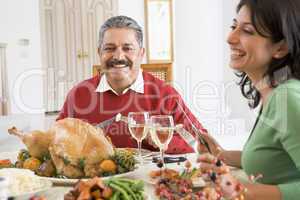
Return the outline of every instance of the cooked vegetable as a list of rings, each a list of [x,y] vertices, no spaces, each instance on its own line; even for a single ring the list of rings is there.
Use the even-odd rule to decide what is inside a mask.
[[[117,165],[117,172],[120,173],[124,173],[129,171],[133,171],[135,169],[137,162],[136,157],[135,159],[134,153],[131,152],[126,150],[116,149],[115,152],[114,157],[113,155],[112,160],[114,160]]]
[[[32,171],[36,172],[39,168],[41,164],[41,161],[36,158],[32,157],[31,157],[27,159],[26,159],[23,164],[23,168],[32,170]]]
[[[51,160],[51,156],[49,152],[47,153],[46,153],[43,155],[41,160],[44,162],[44,161]]]
[[[111,198],[113,194],[113,190],[103,182],[101,178],[97,177],[92,178],[94,179],[90,179],[86,181],[80,181],[76,183],[73,190],[72,190],[67,194],[66,194],[64,199],[66,200],[83,199],[95,199],[99,200],[106,199],[111,199]]]
[[[85,158],[81,158],[80,157],[79,161],[78,165],[79,163],[79,168],[83,170],[84,170],[85,166]]]
[[[100,168],[105,172],[109,172],[116,173],[117,167],[117,166],[113,160],[103,160],[100,164]]]
[[[21,150],[20,151],[18,155],[18,161],[24,161],[31,157],[28,151],[28,150],[23,149]]]
[[[8,168],[13,167],[13,165],[9,159],[3,159],[5,160],[0,160],[0,169],[3,168]]]
[[[101,193],[99,189],[96,190],[92,192],[91,191],[91,196],[96,199],[102,198],[101,197]]]
[[[23,165],[24,161],[22,161],[18,160],[17,162],[16,160],[15,167],[18,168],[23,168]]]
[[[111,197],[112,197],[113,193],[113,190],[109,187],[105,187],[102,192],[102,198],[103,196],[106,200],[107,199]]]
[[[144,186],[144,182],[140,180],[134,180],[122,178],[112,178],[108,180],[106,184],[113,189],[114,193],[114,195],[110,198],[113,199],[120,199],[119,195],[120,195],[126,200],[135,200],[144,199],[143,194]]]
[[[66,157],[64,157],[62,158],[65,165],[69,165],[70,164],[70,160]]]
[[[51,160],[47,160],[45,161],[41,164],[36,172],[37,172],[37,174],[41,176],[52,177],[56,175],[56,170],[54,165],[52,161]]]

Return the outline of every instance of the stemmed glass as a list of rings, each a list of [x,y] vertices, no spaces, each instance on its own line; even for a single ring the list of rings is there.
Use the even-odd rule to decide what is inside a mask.
[[[164,159],[164,151],[167,150],[168,145],[172,138],[174,130],[174,126],[173,117],[169,115],[154,115],[156,116],[151,116],[149,124],[151,137],[154,143],[158,146],[160,150],[160,154],[163,166],[165,166]]]
[[[129,112],[128,117],[128,125],[131,136],[137,141],[138,147],[139,160],[142,165],[143,163],[141,148],[142,140],[147,136],[148,130],[146,126],[149,120],[149,113],[147,112]]]

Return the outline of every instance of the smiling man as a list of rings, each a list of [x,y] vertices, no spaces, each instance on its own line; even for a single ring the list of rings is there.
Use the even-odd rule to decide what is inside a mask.
[[[145,51],[143,47],[143,35],[141,27],[131,18],[124,16],[117,16],[109,19],[102,25],[99,34],[98,52],[101,64],[101,74],[80,83],[70,91],[57,120],[68,117],[79,118],[96,125],[103,121],[111,118],[119,113],[125,116],[130,112],[141,112],[146,111],[152,114],[168,115],[172,115],[175,123],[176,124],[182,123],[186,129],[193,133],[191,126],[190,121],[199,129],[203,128],[184,103],[177,91],[172,87],[148,73],[141,70],[140,67]],[[117,147],[137,147],[136,141],[130,136],[127,125],[123,122],[116,122],[106,127],[104,131],[111,139],[113,144]],[[168,148],[167,153],[184,153],[193,152],[192,148],[186,144],[178,134],[174,134]],[[143,142],[142,147],[151,150],[158,150],[151,141],[150,136]]]

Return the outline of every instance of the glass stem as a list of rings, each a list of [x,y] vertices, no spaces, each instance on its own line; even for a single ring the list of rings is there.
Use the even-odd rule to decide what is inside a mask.
[[[142,142],[141,141],[137,141],[139,154],[139,160],[141,165],[143,165],[143,160],[141,150],[141,144]]]
[[[164,155],[164,148],[160,148],[161,160],[162,160],[163,168],[164,170],[165,168]]]

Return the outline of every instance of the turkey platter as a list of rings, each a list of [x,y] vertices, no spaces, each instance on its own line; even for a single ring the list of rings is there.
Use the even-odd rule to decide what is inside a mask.
[[[79,178],[99,176],[104,176],[122,173],[134,170],[136,162],[133,153],[125,150],[119,150],[114,148],[109,139],[105,137],[103,131],[81,120],[72,118],[67,118],[56,122],[55,122],[51,128],[45,132],[36,130],[28,133],[23,133],[19,131],[14,127],[8,130],[10,134],[18,136],[26,146],[28,150],[21,150],[18,156],[18,160],[13,167],[30,169],[36,172],[38,175],[51,177],[74,178]]]

